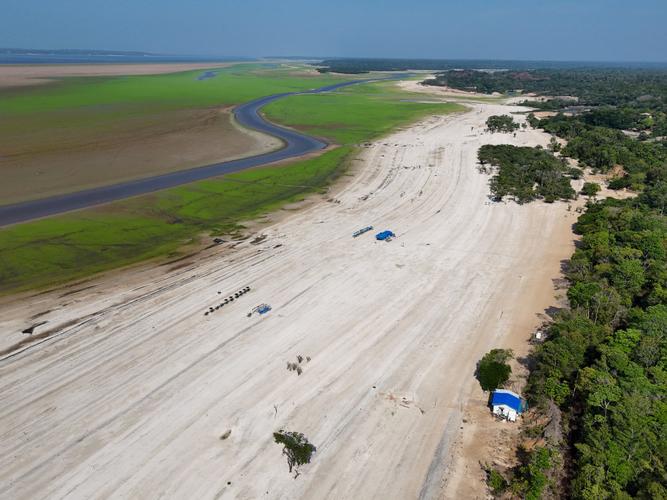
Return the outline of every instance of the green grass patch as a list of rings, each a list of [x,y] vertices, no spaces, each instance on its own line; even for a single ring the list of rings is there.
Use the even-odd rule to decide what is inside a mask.
[[[330,93],[292,96],[272,103],[264,108],[264,113],[270,120],[292,126],[318,136],[330,138],[340,144],[353,144],[380,136],[399,126],[404,125],[430,114],[439,114],[465,110],[462,105],[447,103],[426,103],[408,102],[414,94],[402,92],[386,82],[361,84]]]
[[[67,151],[68,144],[78,144],[82,141],[94,148],[98,138],[134,130],[156,120],[164,120],[172,112],[230,106],[271,94],[305,90],[350,79],[345,77],[325,75],[304,76],[303,71],[296,77],[280,66],[276,68],[258,64],[240,64],[216,70],[218,76],[204,80],[196,80],[205,70],[156,75],[135,76],[64,78],[50,84],[0,91],[0,149],[11,154],[32,154],[36,152]]]
[[[219,69],[216,77],[200,81],[196,79],[204,70],[189,71],[170,74],[95,78],[64,78],[55,84],[24,88],[0,92],[0,112],[11,115],[35,113],[41,116],[49,112],[82,108],[91,108],[100,112],[115,112],[130,113],[133,105],[142,108],[175,109],[216,106],[236,104],[274,93],[304,90],[350,79],[337,76],[290,76],[283,70],[275,71],[264,70],[258,65],[237,65]],[[261,78],[255,73],[261,70]]]
[[[386,81],[356,86],[329,94],[294,96],[273,104],[266,110],[270,119],[331,139],[343,145],[316,158],[296,162],[286,166],[258,168],[88,210],[27,223],[0,230],[0,293],[45,287],[159,256],[177,252],[204,232],[216,235],[237,232],[239,222],[255,217],[323,188],[342,172],[354,144],[372,139],[427,115],[459,111],[466,108],[456,104],[425,104],[403,101],[412,97]],[[194,106],[238,102],[277,92],[317,87],[332,82],[332,77],[297,78],[286,76],[283,70],[273,77],[267,68],[248,66],[226,68],[215,78],[197,82],[195,72],[149,77],[115,78],[88,84],[92,89],[78,81],[35,91],[41,104],[53,111],[79,106],[87,107],[112,105],[114,112],[157,106]],[[9,103],[13,113],[39,115],[39,104],[17,97],[0,101],[0,106]]]
[[[174,252],[187,243],[192,241],[203,231],[219,234],[236,231],[239,221],[250,219],[322,188],[341,172],[350,148],[340,147],[316,158],[278,167],[266,167],[199,182],[147,196],[115,203],[104,209],[92,209],[22,224],[0,230],[0,293],[4,293],[47,286],[87,276],[91,274]]]

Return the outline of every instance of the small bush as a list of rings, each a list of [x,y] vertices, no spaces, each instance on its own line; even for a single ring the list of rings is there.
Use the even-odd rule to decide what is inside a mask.
[[[485,469],[487,475],[486,480],[487,485],[494,496],[499,496],[506,490],[508,486],[508,482],[501,473],[490,467],[488,465]]]
[[[581,191],[581,195],[582,194],[586,196],[594,196],[599,192],[601,188],[599,184],[592,182],[585,182]]]
[[[614,178],[608,182],[609,189],[616,190],[627,188],[631,185],[631,180],[629,176],[618,177]]]
[[[488,391],[492,391],[505,384],[509,378],[511,371],[511,367],[507,363],[513,356],[512,350],[497,349],[493,349],[482,358],[478,364],[476,376],[483,390]]]
[[[296,472],[295,477],[299,476],[298,468],[302,465],[310,463],[312,455],[316,450],[316,447],[310,443],[306,437],[301,433],[281,430],[273,433],[274,441],[278,444],[283,444],[283,449],[282,453],[286,456],[290,474],[293,470]]]
[[[583,175],[583,170],[579,168],[575,167],[569,167],[566,172],[569,177],[574,180],[576,180],[580,179]]]

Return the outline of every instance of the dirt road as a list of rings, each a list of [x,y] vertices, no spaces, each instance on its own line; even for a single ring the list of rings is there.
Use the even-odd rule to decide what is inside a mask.
[[[502,106],[478,104],[467,114],[434,118],[370,145],[356,159],[356,176],[329,202],[321,202],[265,229],[244,242],[220,245],[207,258],[103,278],[81,286],[86,290],[42,294],[0,304],[0,350],[27,338],[20,330],[46,320],[32,335],[52,329],[54,334],[0,360],[0,430],[4,449],[0,461],[0,497],[18,499],[56,497],[179,498],[436,498],[441,496],[454,440],[460,430],[462,408],[469,393],[476,361],[488,348],[502,346],[507,335],[529,335],[525,330],[550,303],[561,259],[570,256],[573,215],[563,204],[496,204],[488,201],[488,177],[476,171],[476,151],[482,143],[547,144],[548,136],[532,130],[509,135],[483,133],[486,117],[510,110]],[[280,428],[303,432],[318,449],[312,460],[294,480],[279,446],[272,442],[272,432]],[[246,285],[251,291],[209,315],[203,313]],[[266,301],[274,309],[264,316],[245,317],[252,307]],[[375,241],[374,233],[388,228],[398,236],[389,243]],[[285,368],[300,355],[304,357],[302,375]],[[354,239],[351,232],[371,223],[376,230]]]

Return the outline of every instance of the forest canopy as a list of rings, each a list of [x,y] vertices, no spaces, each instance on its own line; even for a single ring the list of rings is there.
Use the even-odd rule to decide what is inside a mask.
[[[478,158],[483,167],[488,163],[496,168],[490,182],[490,186],[493,197],[499,201],[508,196],[513,198],[519,203],[525,203],[540,198],[549,203],[561,199],[567,200],[574,198],[576,194],[570,183],[569,168],[567,164],[544,149],[527,147],[520,147],[509,145],[483,145],[478,152]]]
[[[492,132],[496,132],[511,133],[515,131],[519,128],[519,124],[515,122],[511,116],[507,115],[494,115],[489,117],[486,121],[486,125],[488,129]]]
[[[667,69],[612,69],[588,68],[586,69],[544,69],[501,71],[481,71],[472,69],[450,70],[437,74],[435,78],[425,80],[424,85],[447,86],[456,89],[486,93],[530,93],[559,97],[562,106],[573,105],[572,98],[576,99],[579,104],[589,106],[628,106],[640,109],[649,109],[667,111]]]

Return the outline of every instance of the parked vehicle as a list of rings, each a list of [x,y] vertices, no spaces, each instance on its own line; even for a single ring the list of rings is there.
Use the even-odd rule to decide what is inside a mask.
[[[373,229],[373,226],[368,226],[354,232],[353,235],[355,238]]]
[[[250,317],[255,313],[262,315],[267,313],[273,308],[268,304],[263,303],[253,308],[247,315],[247,317]]]

